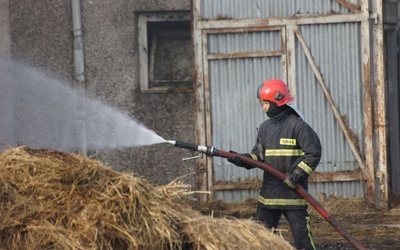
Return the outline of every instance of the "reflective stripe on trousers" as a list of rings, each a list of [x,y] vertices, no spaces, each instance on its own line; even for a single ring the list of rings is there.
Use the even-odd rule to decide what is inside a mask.
[[[308,202],[304,199],[269,199],[265,198],[260,195],[258,198],[258,201],[263,204],[269,206],[307,206],[308,204]]]

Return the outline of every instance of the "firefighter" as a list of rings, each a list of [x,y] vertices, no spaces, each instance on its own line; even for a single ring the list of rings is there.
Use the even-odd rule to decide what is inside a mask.
[[[256,218],[270,228],[277,228],[281,215],[284,215],[289,223],[294,240],[295,248],[300,249],[315,249],[315,247],[310,229],[310,219],[307,211],[308,203],[295,190],[297,185],[301,185],[304,189],[308,190],[308,177],[315,169],[320,162],[321,154],[321,146],[319,138],[315,131],[305,122],[303,116],[293,103],[293,99],[286,84],[278,79],[270,79],[260,85],[257,91],[257,97],[260,101],[263,110],[269,118],[260,125],[256,142],[251,152],[242,155],[264,162],[286,174],[287,178],[283,182],[277,178],[264,171],[262,187],[258,199]],[[243,163],[238,156],[227,160],[235,165],[249,169],[254,167]]]

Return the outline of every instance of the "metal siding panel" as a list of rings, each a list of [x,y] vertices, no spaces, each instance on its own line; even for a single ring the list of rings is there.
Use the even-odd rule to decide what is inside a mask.
[[[255,112],[259,107],[255,97],[255,89],[265,78],[282,77],[280,57],[255,58],[220,60],[209,60],[210,89],[211,95],[212,144],[221,149],[230,149],[240,152],[248,152],[252,147],[256,134],[255,128],[266,118],[265,114]],[[305,25],[299,27],[316,63],[339,110],[361,147],[364,147],[363,122],[363,93],[361,49],[361,30],[359,22],[346,23]],[[322,172],[349,171],[357,170],[358,164],[339,126],[306,58],[299,42],[295,38],[296,54],[296,99],[298,107],[304,112],[307,121],[319,134],[323,147],[323,158],[317,170]],[[334,1],[318,0],[304,0],[300,1],[284,0],[265,1],[261,0],[199,0],[201,4],[201,18],[205,19],[259,18],[304,16],[308,15],[349,14],[350,11]],[[255,33],[229,35],[223,34],[214,34],[208,38],[208,53],[247,52],[257,50],[275,50],[274,35]],[[311,183],[309,187],[310,194],[316,197],[320,194],[348,197],[364,197],[365,183],[359,182],[333,182]],[[249,178],[262,178],[262,170],[253,170],[249,171],[233,166],[223,158],[213,158],[214,180],[233,181]],[[257,197],[259,191],[253,190],[215,191],[216,199],[228,201],[242,201],[249,197]],[[353,4],[359,6],[360,0],[349,0]]]
[[[267,118],[263,112],[256,98],[256,90],[259,84],[266,78],[276,77],[281,75],[280,60],[279,56],[269,58],[255,58],[224,60],[216,60],[210,61],[210,67],[211,99],[212,107],[219,107],[217,108],[212,108],[213,144],[218,148],[232,149],[238,152],[249,152],[251,149],[256,138],[256,129],[263,120]],[[238,180],[262,178],[262,170],[257,169],[247,170],[234,166],[225,159],[216,157],[213,158],[214,180],[229,181],[238,181]],[[233,190],[231,191],[217,191],[215,195],[218,200],[223,200],[227,202],[242,201],[249,197],[256,198],[259,191],[253,190]],[[234,71],[234,75],[229,73]]]
[[[242,32],[238,33],[218,34],[208,34],[208,54],[219,53],[245,52],[258,51],[264,51],[281,50],[281,42],[280,31],[258,32]]]
[[[351,13],[348,9],[342,6],[338,3],[334,1],[320,0],[267,0],[269,1],[261,0],[201,0],[201,17],[204,19],[225,19],[260,18],[283,17],[318,15],[325,15],[335,13],[347,14]],[[358,0],[356,4],[359,6]]]
[[[365,197],[365,192],[364,194],[365,186],[365,182],[356,181],[354,182],[337,182],[319,183],[315,183],[309,184],[308,192],[315,198],[318,199],[319,195],[323,195],[328,197],[331,196],[337,196],[345,198],[358,197],[358,198]]]
[[[268,78],[281,76],[280,57],[255,58],[224,60],[211,60],[209,67],[210,71],[211,99],[212,107],[213,143],[217,148],[226,148],[241,152],[248,152],[252,147],[256,134],[255,128],[267,117],[260,110],[259,104],[255,97],[255,90],[262,81]],[[302,26],[301,31],[323,75],[331,94],[342,114],[353,114],[347,117],[349,126],[358,138],[362,138],[362,102],[361,63],[359,47],[360,23],[346,23],[344,24],[314,25]],[[323,172],[354,170],[358,168],[357,163],[338,125],[319,85],[316,80],[308,62],[305,57],[300,45],[296,41],[297,103],[306,116],[306,121],[316,130],[320,137],[323,145],[323,158],[317,170]],[[263,35],[264,39],[258,40],[261,36],[247,36],[243,37],[223,34],[209,36],[209,50],[215,53],[228,53],[243,48],[247,50],[258,49],[269,50],[276,49],[277,44],[273,35]],[[233,181],[251,178],[262,178],[262,171],[258,170],[249,171],[235,167],[224,159],[220,158],[214,158],[214,180]],[[315,196],[320,192],[327,194],[340,194],[347,197],[363,195],[362,187],[356,182],[311,184],[316,185],[319,189],[311,189]],[[246,196],[242,190],[236,191],[218,191],[218,198],[227,201],[237,201]],[[238,46],[244,43],[241,39],[245,40],[252,47]],[[242,112],[235,113],[235,109]]]
[[[364,192],[365,188],[365,182],[355,181],[353,182],[337,182],[317,183],[313,183],[309,184],[308,192],[316,199],[318,200],[321,194],[322,195],[327,197],[332,196],[339,196],[345,198],[351,198],[355,197],[359,198],[366,197]],[[257,198],[259,194],[259,190],[226,190],[222,191],[215,191],[215,198],[218,200],[223,200],[226,202],[238,202],[243,201],[249,198]]]
[[[363,138],[362,89],[360,38],[360,23],[345,23],[343,24],[313,25],[302,26],[301,31],[311,52],[323,76],[327,86],[336,105],[356,138],[360,140],[359,144],[363,146]],[[331,108],[325,98],[321,88],[315,77],[300,45],[296,42],[297,95],[296,99],[299,107],[304,113],[307,121],[316,131],[320,137],[323,148],[323,156],[317,170],[321,172],[356,170],[359,166],[334,116]]]
[[[225,60],[212,60],[209,65],[210,71],[212,117],[213,145],[222,149],[230,149],[239,152],[249,152],[252,148],[257,135],[256,128],[268,117],[263,113],[256,96],[257,87],[266,79],[281,76],[280,57],[271,57],[269,58],[252,58]],[[234,166],[222,158],[213,157],[214,173],[214,180],[231,181],[250,178],[253,179],[260,175],[253,170],[249,171]]]
[[[257,198],[259,193],[259,191],[257,190],[236,190],[232,191],[217,191],[215,192],[215,196],[216,200],[222,200],[226,202],[240,202],[244,201],[249,198]]]

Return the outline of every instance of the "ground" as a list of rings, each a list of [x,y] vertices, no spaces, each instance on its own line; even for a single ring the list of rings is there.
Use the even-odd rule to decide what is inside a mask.
[[[319,201],[323,206],[350,235],[353,238],[366,248],[373,250],[400,249],[400,194],[392,194],[390,198],[389,210],[377,210],[372,203],[365,199],[355,198],[318,197]],[[351,244],[323,217],[310,205],[309,211],[311,219],[311,225],[315,242],[318,249],[338,249],[342,250],[349,249],[358,249]],[[196,208],[206,214],[213,214],[213,216],[231,216],[241,218],[253,218],[255,213],[257,201],[254,199],[250,199],[243,202],[226,204],[219,201],[208,204],[209,205],[196,206]],[[282,218],[278,231],[287,241],[292,242],[292,236],[287,221]]]

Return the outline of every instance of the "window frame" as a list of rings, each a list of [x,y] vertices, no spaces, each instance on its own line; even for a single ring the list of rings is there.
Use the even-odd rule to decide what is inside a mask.
[[[163,22],[190,21],[190,12],[160,12],[150,13],[138,13],[138,45],[139,57],[138,55],[140,90],[144,93],[158,93],[167,92],[172,90],[186,92],[193,91],[193,87],[179,86],[174,86],[168,85],[164,86],[150,87],[150,75],[149,60],[151,56],[154,60],[154,55],[150,55],[150,51],[148,37],[148,33],[147,24],[150,22]]]

